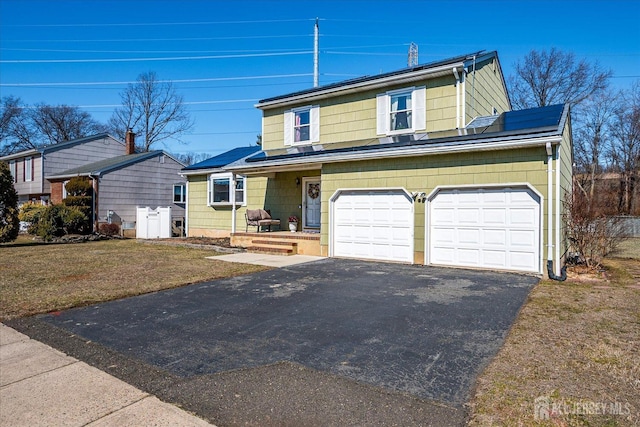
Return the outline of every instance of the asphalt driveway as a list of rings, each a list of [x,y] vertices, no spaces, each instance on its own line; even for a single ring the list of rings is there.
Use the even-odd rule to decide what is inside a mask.
[[[38,320],[122,356],[122,360],[139,361],[150,372],[166,372],[185,387],[183,393],[197,399],[197,388],[221,387],[221,394],[188,408],[223,425],[250,423],[261,424],[326,424],[328,407],[308,418],[296,412],[291,419],[274,409],[279,398],[294,401],[315,386],[323,396],[310,397],[327,406],[342,393],[327,385],[331,381],[375,393],[383,400],[393,396],[409,402],[405,412],[418,424],[439,424],[438,419],[454,424],[460,423],[476,377],[497,351],[531,288],[539,279],[524,275],[369,262],[328,258],[319,261],[233,278],[215,281],[42,316]],[[270,400],[272,414],[253,414],[247,419],[252,409],[236,407],[238,414],[210,415],[236,405],[233,396],[260,411],[266,410],[254,400]],[[450,409],[455,417],[431,418],[427,406],[437,413],[440,407]],[[375,417],[375,412],[368,412],[352,423],[366,423],[367,417]],[[359,406],[374,408],[379,405],[362,400]],[[235,383],[219,380],[225,375],[235,377]],[[174,390],[169,393],[180,402],[179,391]],[[237,381],[248,383],[240,389]]]

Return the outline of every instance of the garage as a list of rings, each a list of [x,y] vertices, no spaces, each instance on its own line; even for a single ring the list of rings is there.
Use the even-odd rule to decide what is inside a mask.
[[[332,197],[331,228],[331,255],[339,257],[404,262],[413,263],[413,241],[414,217],[413,200],[404,190],[398,189],[391,190],[340,190]]]
[[[503,188],[455,189],[441,190],[432,195],[429,202],[428,229],[429,250],[427,256],[430,264],[532,272],[540,273],[540,196],[528,188]]]

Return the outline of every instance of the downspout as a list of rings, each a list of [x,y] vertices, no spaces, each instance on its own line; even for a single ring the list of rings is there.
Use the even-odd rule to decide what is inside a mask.
[[[230,200],[232,209],[231,218],[231,232],[233,235],[236,231],[236,177],[235,173],[232,173],[230,183]]]
[[[557,275],[562,274],[560,270],[560,264],[561,260],[560,253],[560,241],[561,219],[561,180],[560,182],[561,174],[561,164],[560,147],[559,144],[556,148],[556,165],[555,169],[556,175],[556,205],[555,203],[556,210],[555,223],[556,221],[555,234],[555,258],[557,262],[554,273]]]
[[[460,130],[460,76],[458,72],[457,68],[453,68],[453,74],[456,80],[456,128]]]
[[[557,276],[554,272],[553,263],[553,227],[554,223],[553,218],[553,171],[552,167],[553,157],[553,148],[551,142],[546,142],[548,186],[547,193],[547,202],[548,200],[547,209],[548,209],[547,216],[547,272],[549,279],[560,281],[566,280],[566,265],[561,270],[561,275]]]
[[[185,210],[184,227],[184,231],[185,237],[189,237],[188,219],[189,217],[188,212],[189,214],[189,183],[188,178],[185,183]]]
[[[92,224],[94,233],[98,233],[98,224],[97,220],[98,206],[98,201],[99,179],[99,175],[94,175],[90,173],[88,176],[92,181],[93,192],[92,203]]]
[[[477,116],[476,107],[475,88],[475,84],[476,64],[476,55],[474,55],[473,58],[473,70],[472,91],[472,105],[473,117]]]

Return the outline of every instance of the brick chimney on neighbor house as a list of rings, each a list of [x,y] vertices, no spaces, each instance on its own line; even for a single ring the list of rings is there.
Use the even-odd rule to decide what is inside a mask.
[[[126,133],[125,136],[125,142],[126,154],[128,155],[135,154],[135,133],[131,130],[133,129],[129,128]]]

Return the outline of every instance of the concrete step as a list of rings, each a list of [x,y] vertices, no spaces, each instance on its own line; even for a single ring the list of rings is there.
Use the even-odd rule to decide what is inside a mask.
[[[267,239],[263,240],[259,239],[254,239],[253,241],[252,239],[252,244],[258,246],[271,246],[269,245],[277,246],[286,246],[297,247],[298,243],[296,242],[291,242],[272,240]]]
[[[270,245],[254,245],[246,248],[247,252],[278,255],[285,255],[285,256],[297,254],[297,245],[288,245],[284,246]]]

